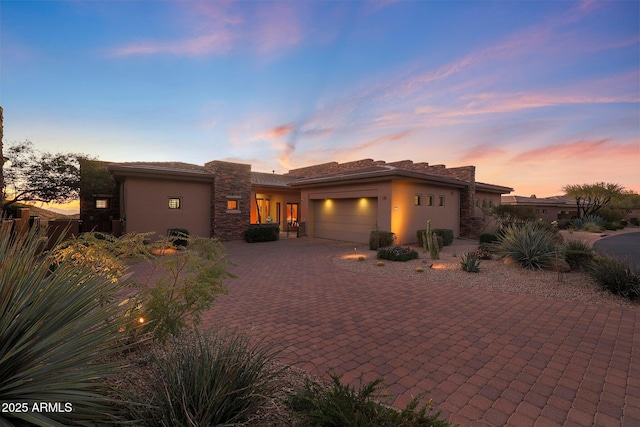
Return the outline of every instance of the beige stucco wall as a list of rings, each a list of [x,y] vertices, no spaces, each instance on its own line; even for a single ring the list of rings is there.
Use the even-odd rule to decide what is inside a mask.
[[[391,187],[390,182],[376,182],[351,185],[347,185],[318,187],[311,190],[307,189],[302,189],[300,202],[301,210],[300,216],[302,221],[306,223],[307,231],[307,235],[315,238],[315,230],[314,225],[315,221],[313,208],[309,201],[329,199],[356,199],[366,197],[377,198],[377,204],[378,210],[376,227],[380,230],[390,230],[391,224],[390,208],[391,192]]]
[[[455,236],[459,236],[459,221],[460,203],[459,190],[443,186],[421,184],[415,182],[395,180],[351,185],[344,185],[329,187],[319,187],[311,190],[303,189],[301,193],[301,213],[302,221],[306,221],[308,236],[315,236],[314,223],[314,210],[310,208],[309,200],[370,197],[377,197],[377,229],[396,233],[397,244],[407,244],[416,242],[416,230],[426,228],[426,220],[431,219],[433,228],[445,228],[452,229]],[[414,194],[423,194],[423,206],[414,205]],[[432,194],[434,202],[433,206],[426,206],[426,197]],[[439,196],[445,196],[445,207],[437,206]]]
[[[409,244],[417,241],[416,232],[420,229],[425,229],[427,220],[431,220],[432,228],[443,228],[453,230],[454,236],[459,236],[460,195],[457,189],[441,186],[429,185],[405,181],[393,181],[393,195],[391,205],[391,231],[395,233],[398,244]],[[414,198],[416,194],[422,194],[422,206],[415,206]],[[427,206],[427,199],[429,195],[433,196],[433,206]],[[438,196],[444,196],[444,206],[438,206]]]
[[[183,228],[188,230],[191,235],[206,237],[210,237],[211,199],[211,183],[207,182],[176,181],[128,177],[121,186],[123,205],[121,215],[126,213],[125,232],[155,232],[157,238],[164,237],[169,228]],[[168,209],[168,199],[175,197],[181,198],[181,209]]]

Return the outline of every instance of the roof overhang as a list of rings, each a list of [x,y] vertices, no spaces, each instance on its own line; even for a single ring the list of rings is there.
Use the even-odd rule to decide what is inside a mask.
[[[395,180],[404,180],[433,183],[458,188],[466,188],[468,183],[456,179],[400,169],[379,169],[381,170],[347,173],[337,175],[298,179],[288,184],[294,188],[306,188],[331,185],[344,185]]]
[[[211,182],[214,180],[214,175],[205,171],[189,170],[155,166],[143,165],[132,165],[110,164],[107,169],[113,174],[115,178],[124,178],[128,177],[147,178],[173,180]]]

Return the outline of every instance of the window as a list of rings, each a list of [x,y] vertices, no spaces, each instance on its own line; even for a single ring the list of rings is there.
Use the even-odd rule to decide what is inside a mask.
[[[168,205],[169,209],[181,209],[181,198],[178,198],[173,197],[169,198],[169,203]]]
[[[433,195],[429,195],[427,196],[426,205],[429,206],[433,206]]]
[[[237,195],[230,195],[226,196],[226,212],[229,213],[240,213],[240,201],[241,197]]]
[[[444,198],[445,200],[444,196],[440,195],[442,196],[438,196],[438,206],[443,207],[444,205]]]
[[[299,218],[298,219],[299,204],[297,203],[287,203],[286,205],[286,209],[287,223],[291,226],[297,226]]]
[[[414,197],[414,205],[417,206],[421,206],[422,204],[422,195],[420,194],[416,194]]]
[[[100,198],[95,200],[95,208],[98,209],[108,209],[109,207],[109,199],[105,198]]]

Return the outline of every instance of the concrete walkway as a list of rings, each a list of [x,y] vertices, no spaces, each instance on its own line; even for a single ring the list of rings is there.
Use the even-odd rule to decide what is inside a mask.
[[[366,382],[383,376],[386,389],[396,399],[390,403],[402,408],[417,394],[428,390],[435,406],[449,420],[462,426],[542,426],[569,425],[640,426],[640,311],[470,288],[461,283],[423,284],[404,278],[393,280],[342,270],[331,263],[330,256],[353,253],[353,244],[301,238],[274,242],[250,244],[239,242],[228,243],[229,258],[237,265],[231,269],[239,278],[227,282],[230,295],[220,297],[204,320],[205,327],[216,328],[220,325],[246,330],[281,345],[283,360],[321,377],[332,371],[343,376],[343,380],[357,384],[360,374]]]

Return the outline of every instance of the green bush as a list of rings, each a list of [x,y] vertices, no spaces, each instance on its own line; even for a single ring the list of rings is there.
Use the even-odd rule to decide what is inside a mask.
[[[426,229],[421,229],[423,230],[417,230],[418,244],[418,246],[424,247],[424,241],[423,237],[425,232],[426,234]],[[438,247],[441,251],[445,245],[445,241],[442,235],[438,235],[436,232],[437,236],[436,238],[437,240]],[[432,235],[435,231],[436,230],[432,230]]]
[[[572,269],[578,269],[583,270],[587,268],[595,257],[593,251],[573,250],[567,249],[564,255],[565,259]]]
[[[171,228],[167,230],[167,235],[170,243],[174,246],[178,248],[186,247],[188,244],[189,231],[187,229],[179,228]]]
[[[379,248],[377,252],[377,259],[384,259],[394,261],[400,261],[405,262],[414,259],[418,259],[418,252],[407,247],[395,246],[391,246],[387,247]]]
[[[499,238],[498,234],[494,233],[481,233],[479,237],[479,243],[482,244],[491,244],[496,242],[500,239]]]
[[[261,343],[252,344],[248,336],[213,333],[205,336],[196,335],[191,338],[170,342],[170,351],[165,350],[152,354],[149,369],[145,370],[141,378],[131,378],[125,387],[124,396],[126,417],[138,426],[203,426],[236,425],[246,422],[261,409],[274,393],[277,377],[281,373],[270,365],[278,353],[272,348]],[[145,393],[140,393],[138,383],[145,384]]]
[[[633,218],[629,218],[629,223],[633,224],[632,225],[636,226],[640,225],[640,222],[638,218],[636,217],[631,217]]]
[[[278,224],[250,224],[248,228],[245,233],[245,239],[247,243],[262,242],[275,241],[279,240],[280,231]]]
[[[479,272],[479,268],[480,262],[478,255],[474,253],[466,253],[461,256],[461,262],[460,262],[462,270],[474,273]]]
[[[381,231],[375,230],[370,232],[369,247],[370,250],[378,250],[379,248],[391,246],[395,241],[396,238],[394,233],[387,231]]]
[[[378,426],[393,427],[446,427],[450,425],[447,421],[440,419],[440,412],[431,413],[430,401],[418,409],[420,400],[424,397],[425,393],[416,396],[403,411],[398,411],[388,406],[383,405],[375,400],[380,395],[379,386],[383,379],[378,379],[366,384],[360,384],[359,390],[342,384],[339,377],[331,374],[332,382],[332,387],[328,387],[323,384],[307,381],[305,389],[293,395],[290,399],[290,405],[294,411],[295,417],[300,421],[299,425],[305,427],[374,427]]]
[[[640,299],[640,275],[631,271],[627,263],[616,258],[608,256],[596,256],[589,266],[589,273],[600,286],[603,289],[629,300],[636,300]]]
[[[448,246],[452,245],[454,238],[453,230],[449,229],[434,229],[431,231],[440,237],[442,237],[444,246]]]
[[[3,228],[0,232],[0,394],[2,402],[25,402],[29,408],[42,402],[63,402],[62,411],[42,412],[25,411],[0,413],[0,425],[87,425],[87,419],[95,425],[113,425],[115,420],[114,399],[110,397],[103,381],[121,373],[124,367],[113,355],[125,350],[120,330],[128,324],[126,313],[129,307],[112,300],[123,289],[119,281],[113,281],[70,259],[55,261],[50,253],[41,253],[42,238],[35,230],[25,235],[11,236],[9,231]]]
[[[514,261],[527,269],[540,269],[546,266],[551,260],[555,258],[555,248],[557,244],[556,236],[540,221],[532,221],[517,225],[512,225],[504,228],[500,234],[500,239],[496,245],[497,252],[501,255]]]

